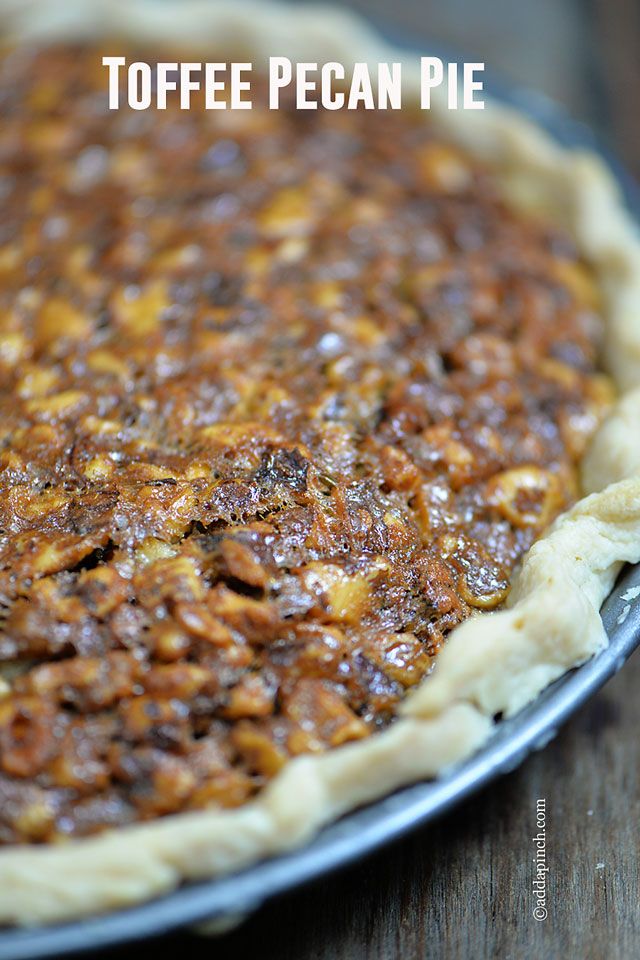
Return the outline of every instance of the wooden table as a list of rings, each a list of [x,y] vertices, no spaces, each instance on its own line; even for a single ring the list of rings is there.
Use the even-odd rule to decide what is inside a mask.
[[[345,871],[266,906],[239,929],[213,941],[186,933],[166,938],[162,945],[175,955],[234,960],[247,956],[261,960],[322,960],[499,958],[632,958],[640,955],[640,886],[638,876],[640,813],[638,774],[640,718],[640,657],[637,653],[618,676],[566,725],[555,741],[517,770],[441,820]],[[613,137],[628,165],[640,175],[640,125],[637,121],[637,98],[640,93],[640,7],[635,0],[545,0],[527,4],[504,0],[404,0],[396,0],[392,7],[399,30],[410,30],[414,37],[453,43],[520,82],[540,87]],[[532,888],[536,800],[546,800],[549,916],[544,922],[534,920]],[[353,5],[381,17],[392,8],[382,0],[353,0]],[[117,952],[121,960],[138,958],[140,946]]]

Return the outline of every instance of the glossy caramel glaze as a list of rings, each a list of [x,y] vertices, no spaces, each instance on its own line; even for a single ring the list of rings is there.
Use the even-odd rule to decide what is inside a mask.
[[[208,804],[241,805],[292,757],[367,736],[390,722],[405,691],[424,677],[450,629],[476,611],[502,604],[515,565],[550,521],[578,495],[575,467],[610,398],[610,385],[597,370],[598,298],[591,276],[566,237],[507,210],[489,173],[435,137],[418,113],[268,111],[255,92],[252,112],[181,111],[172,100],[166,112],[108,111],[101,50],[55,48],[6,54],[0,66],[0,192],[0,662],[0,842],[54,840]]]

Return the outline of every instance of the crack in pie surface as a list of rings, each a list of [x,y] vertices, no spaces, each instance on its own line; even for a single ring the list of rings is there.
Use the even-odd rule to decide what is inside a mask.
[[[303,840],[339,813],[412,779],[434,775],[470,753],[489,735],[495,713],[515,711],[564,670],[595,652],[605,639],[597,611],[622,561],[637,559],[638,492],[633,455],[633,392],[600,429],[584,472],[594,491],[618,483],[579,502],[540,539],[553,520],[578,499],[585,450],[618,390],[637,382],[637,332],[629,321],[637,243],[603,173],[491,107],[488,121],[403,114],[310,115],[256,109],[241,115],[104,113],[98,49],[50,48],[33,58],[15,51],[4,138],[13,191],[5,201],[6,221],[19,239],[3,246],[3,518],[0,655],[8,666],[0,709],[0,838],[1,916],[15,922],[55,919],[136,902],[190,878],[233,869]],[[218,30],[253,41],[229,8],[215,6]],[[591,203],[610,206],[609,233],[589,234]],[[37,80],[45,72],[75,94],[66,113],[56,108],[61,89]],[[261,7],[267,36],[276,34],[282,10]],[[561,190],[565,174],[574,187],[573,204]],[[603,351],[614,381],[599,370]]]

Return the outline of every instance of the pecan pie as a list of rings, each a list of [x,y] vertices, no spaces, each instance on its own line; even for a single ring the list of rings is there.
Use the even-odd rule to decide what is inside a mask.
[[[582,495],[579,469],[588,445],[618,392],[599,362],[610,309],[596,263],[572,231],[508,203],[500,174],[419,112],[299,112],[292,102],[270,112],[263,81],[254,82],[254,110],[240,113],[181,111],[177,98],[164,112],[109,111],[100,42],[14,46],[0,61],[0,187],[4,199],[0,236],[0,841],[0,874],[37,885],[38,850],[70,856],[122,834],[108,829],[205,809],[223,825],[226,808],[268,809],[292,769],[313,780],[315,768],[292,760],[303,755],[348,756],[359,740],[377,750],[419,722],[455,744],[416,777],[462,757],[488,733],[492,715],[515,707],[592,649],[571,648],[540,668],[535,630],[528,640],[524,614],[517,638],[499,648],[498,688],[529,661],[536,678],[502,700],[475,680],[497,655],[480,640],[468,657],[457,649],[479,623],[500,625],[515,573],[528,553],[517,590],[527,593],[527,570],[536,569],[535,541]],[[50,903],[35,909],[38,919],[117,905],[218,867],[193,861],[147,883],[141,893],[81,894],[71,908]],[[542,545],[539,575],[549,581],[549,546],[567,527],[582,531],[581,506]],[[412,778],[404,738],[382,790]],[[287,843],[286,838],[244,855],[222,855],[222,870]],[[333,800],[308,829],[367,795]],[[624,553],[593,569],[608,583]],[[154,59],[177,60],[175,48],[153,48]],[[31,915],[8,898],[10,920]],[[583,627],[596,649],[603,629]],[[134,45],[124,48],[129,59],[150,57]],[[559,635],[552,616],[545,625],[551,642]]]

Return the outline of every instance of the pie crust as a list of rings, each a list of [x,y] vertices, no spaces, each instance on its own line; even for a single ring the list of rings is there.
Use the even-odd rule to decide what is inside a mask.
[[[317,756],[301,756],[290,762],[257,798],[239,809],[180,814],[52,847],[17,846],[0,851],[0,923],[29,925],[60,921],[129,906],[170,891],[181,882],[228,873],[306,842],[324,825],[357,806],[411,782],[439,775],[472,754],[492,734],[496,715],[511,715],[535,698],[545,686],[604,647],[607,639],[598,611],[624,562],[640,562],[640,243],[610,173],[595,155],[558,147],[544,132],[513,110],[491,102],[483,112],[454,112],[437,99],[430,112],[436,128],[492,166],[512,203],[539,211],[569,232],[596,275],[603,297],[606,317],[605,364],[624,396],[595,437],[583,464],[584,487],[591,493],[563,515],[525,557],[504,611],[475,616],[456,629],[440,654],[434,673],[403,701],[399,720],[386,731]],[[133,39],[182,41],[197,48],[247,49],[255,63],[274,52],[299,60],[377,61],[403,60],[404,97],[419,83],[417,62],[388,47],[359,20],[329,7],[296,9],[273,3],[184,2],[170,7],[143,0],[68,1],[63,5],[45,0],[4,0],[1,17],[15,38],[117,34]]]

